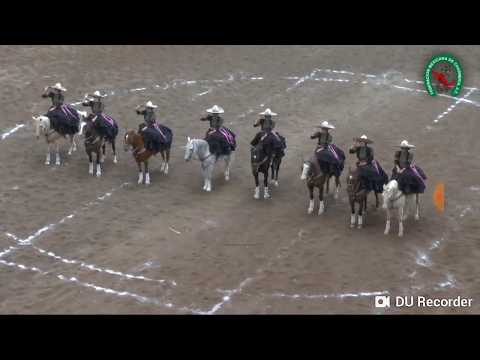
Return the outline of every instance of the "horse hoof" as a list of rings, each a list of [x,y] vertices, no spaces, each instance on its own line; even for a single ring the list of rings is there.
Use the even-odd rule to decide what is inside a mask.
[[[96,174],[96,177],[100,177],[101,175],[100,171],[99,173],[98,171]]]
[[[47,161],[46,160],[45,165],[49,166],[51,164],[49,163],[51,162]]]
[[[115,164],[119,163],[118,162],[117,158],[114,158],[113,163]]]
[[[55,163],[56,166],[60,166],[61,165],[60,161],[58,161]]]
[[[358,229],[362,229],[362,225],[358,225],[357,227]]]
[[[312,214],[314,209],[313,208],[309,208],[307,211],[307,212],[309,215]]]
[[[350,228],[354,228],[355,226],[355,224],[350,224]]]
[[[419,215],[415,215],[415,219],[417,222],[420,218]]]

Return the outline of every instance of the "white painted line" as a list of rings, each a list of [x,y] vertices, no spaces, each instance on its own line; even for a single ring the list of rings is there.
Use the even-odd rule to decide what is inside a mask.
[[[458,99],[455,103],[451,105],[443,112],[436,117],[433,122],[436,123],[438,123],[440,119],[441,119],[450,113],[456,107],[463,101],[471,95],[475,90],[476,89],[472,89],[467,92],[464,97]]]
[[[388,295],[389,291],[385,290],[383,291],[365,292],[351,293],[329,294],[312,294],[314,295],[306,294],[296,294],[290,295],[292,294],[274,293],[269,296],[275,297],[295,299],[311,299],[309,300],[318,299],[331,299],[331,298],[335,299],[354,298],[365,297],[369,297],[381,295]]]
[[[0,139],[3,140],[10,136],[26,125],[24,124],[18,124],[13,128],[11,129],[6,131],[2,134]]]
[[[179,235],[182,233],[178,231],[171,227],[169,227],[169,231],[170,230],[175,233]]]

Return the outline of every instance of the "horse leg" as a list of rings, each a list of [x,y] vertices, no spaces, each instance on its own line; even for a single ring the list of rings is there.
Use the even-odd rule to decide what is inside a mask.
[[[225,159],[225,171],[224,176],[225,174],[225,180],[228,181],[229,181],[230,177],[230,156],[226,156]]]
[[[93,165],[92,153],[91,151],[87,151],[87,154],[89,158],[89,169],[88,173],[91,175],[93,175],[93,167],[94,163]]]
[[[308,214],[312,214],[314,209],[314,187],[312,186],[308,186],[310,199],[309,204],[309,208],[308,206],[307,212]]]
[[[140,160],[137,160],[138,172],[139,170],[138,175],[138,182],[136,183],[141,184],[143,183],[143,175],[142,166]]]
[[[350,225],[351,228],[354,228],[356,223],[356,216],[355,205],[355,201],[354,199],[350,199],[351,214]]]
[[[214,163],[212,163],[207,169],[207,187],[206,191],[209,192],[211,192],[212,188],[212,179],[214,167]]]
[[[279,185],[278,180],[280,164],[281,164],[281,160],[282,159],[278,158],[272,163],[272,181],[271,183],[276,187],[280,186]]]
[[[106,143],[105,141],[101,147],[101,151],[100,156],[101,154],[100,161],[102,164],[105,160],[106,154]]]
[[[415,220],[419,221],[418,220],[420,219],[419,212],[419,194],[417,194],[419,193],[415,194],[416,201],[416,205]]]
[[[114,164],[118,163],[116,151],[116,141],[114,138],[111,143],[113,155],[114,156],[113,161]]]
[[[360,202],[358,217],[358,221],[357,228],[360,229],[362,228],[363,224],[363,214],[365,207],[366,209],[366,204],[367,194],[365,194],[365,195]]]
[[[255,186],[254,199],[259,199],[260,197],[259,177],[259,175],[258,171],[253,171],[253,175],[255,180]]]
[[[102,173],[101,166],[102,158],[101,149],[99,149],[97,150],[96,159],[96,176],[99,177],[100,177]]]
[[[61,165],[60,158],[60,143],[58,142],[56,142],[56,160],[55,164],[58,166]]]
[[[47,152],[46,156],[45,165],[50,165],[51,159],[51,144],[49,143],[47,143]]]
[[[148,185],[150,184],[150,177],[148,165],[148,160],[145,160],[144,165],[145,180],[145,184]]]
[[[270,199],[271,197],[268,186],[269,168],[269,166],[267,166],[264,173],[263,172],[264,178],[264,199]]]
[[[165,152],[165,161],[166,161],[164,169],[164,174],[168,174],[169,170],[170,151],[170,148],[167,148]]]
[[[70,146],[68,151],[68,155],[70,156],[74,150],[74,143],[75,145],[74,139],[75,135],[69,135],[70,142]]]
[[[404,229],[403,229],[404,211],[404,204],[401,204],[398,211],[399,223],[399,231],[398,235],[399,237],[403,237]]]
[[[340,184],[340,180],[339,176],[335,176],[335,186],[336,184],[335,190],[334,199],[337,200],[339,196]]]
[[[325,210],[324,197],[324,191],[325,183],[322,183],[320,187],[319,185],[319,208],[318,215],[322,215],[323,214]],[[326,179],[328,182],[328,177]]]
[[[388,235],[390,231],[391,219],[391,213],[389,208],[387,206],[386,211],[386,222],[384,234],[387,235]]]
[[[161,172],[165,172],[164,171],[166,164],[165,158],[165,154],[164,150],[161,150],[160,152],[162,159],[162,161],[160,169]]]
[[[376,211],[379,207],[379,199],[378,194],[377,192],[373,192],[375,193],[375,200],[376,202],[375,209]]]

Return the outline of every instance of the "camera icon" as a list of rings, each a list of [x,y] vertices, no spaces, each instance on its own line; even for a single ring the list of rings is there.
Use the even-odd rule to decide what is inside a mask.
[[[386,308],[390,307],[390,296],[375,296],[375,307],[378,308]]]

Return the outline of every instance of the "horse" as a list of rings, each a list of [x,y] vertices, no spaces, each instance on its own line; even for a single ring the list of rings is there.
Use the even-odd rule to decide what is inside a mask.
[[[367,213],[367,200],[369,192],[365,189],[361,189],[361,184],[358,167],[353,172],[350,166],[349,168],[347,180],[347,191],[350,205],[351,209],[351,214],[350,227],[354,228],[357,221],[357,217],[355,204],[359,204],[358,215],[358,229],[361,229],[363,225],[363,212]],[[374,192],[376,200],[376,208],[378,208],[379,202],[378,198],[378,194]]]
[[[104,160],[104,153],[102,157],[102,148],[105,149],[105,139],[100,135],[93,122],[88,121],[84,128],[84,134],[85,138],[84,143],[85,150],[88,156],[89,160],[89,174],[92,175],[94,174],[94,165],[92,155],[94,152],[96,155],[96,176],[100,177],[102,173],[101,166]]]
[[[260,199],[259,173],[262,173],[264,177],[264,199],[268,199],[271,198],[268,185],[269,170],[271,166],[273,172],[273,162],[272,160],[274,156],[273,152],[266,153],[264,144],[261,140],[257,145],[251,147],[251,167],[255,182],[255,186],[254,199]]]
[[[138,180],[138,184],[141,184],[145,181],[146,186],[150,184],[150,177],[148,165],[150,157],[155,154],[153,151],[146,149],[142,135],[138,133],[134,130],[126,130],[124,138],[124,150],[127,151],[131,150],[134,158],[137,163],[139,172]],[[170,147],[160,150],[163,160],[161,170],[164,174],[168,174],[168,164],[170,156]],[[144,165],[142,171],[142,164]]]
[[[319,210],[318,215],[322,215],[325,210],[324,196],[324,192],[325,184],[327,184],[327,193],[328,191],[328,186],[330,175],[322,172],[319,164],[316,155],[313,155],[310,159],[303,162],[301,177],[300,176],[301,180],[306,180],[306,184],[310,195],[310,199],[309,206],[307,211],[309,215],[313,212],[315,204],[314,203],[314,191],[315,187],[319,189]],[[334,195],[337,196],[337,193]]]
[[[187,136],[187,143],[185,147],[185,161],[190,161],[194,155],[201,163],[202,175],[204,179],[204,183],[203,190],[209,193],[212,189],[212,177],[215,164],[222,159],[225,161],[225,167],[224,176],[226,181],[229,181],[230,177],[230,168],[233,158],[232,154],[226,155],[221,155],[217,157],[214,154],[210,153],[209,145],[207,141],[202,139],[192,139]]]
[[[41,134],[44,136],[48,147],[46,157],[45,165],[50,165],[51,161],[51,154],[52,146],[55,146],[56,152],[56,156],[55,165],[61,165],[60,156],[60,147],[59,140],[65,139],[67,135],[59,133],[51,128],[51,124],[50,120],[47,116],[43,115],[37,116],[32,116],[35,128],[35,133],[38,140]],[[87,113],[83,111],[78,111],[80,119],[80,128],[78,134],[68,135],[69,139],[70,146],[68,152],[68,156],[72,155],[73,152],[77,150],[77,146],[75,141],[76,135],[82,135],[83,128],[86,124],[84,120],[87,116]]]
[[[399,190],[397,180],[391,180],[388,184],[383,186],[383,207],[386,211],[386,224],[384,234],[388,235],[390,231],[391,217],[391,211],[398,208],[399,230],[398,236],[402,237],[404,232],[403,221],[408,218],[408,210],[415,196],[415,203],[416,207],[415,216],[415,220],[419,221],[419,194],[405,194]]]
[[[281,165],[282,159],[285,155],[283,151],[284,150],[276,150],[274,154],[272,159],[271,166],[271,181],[270,183],[276,187],[280,186],[279,185],[278,179],[279,175],[279,170]]]

